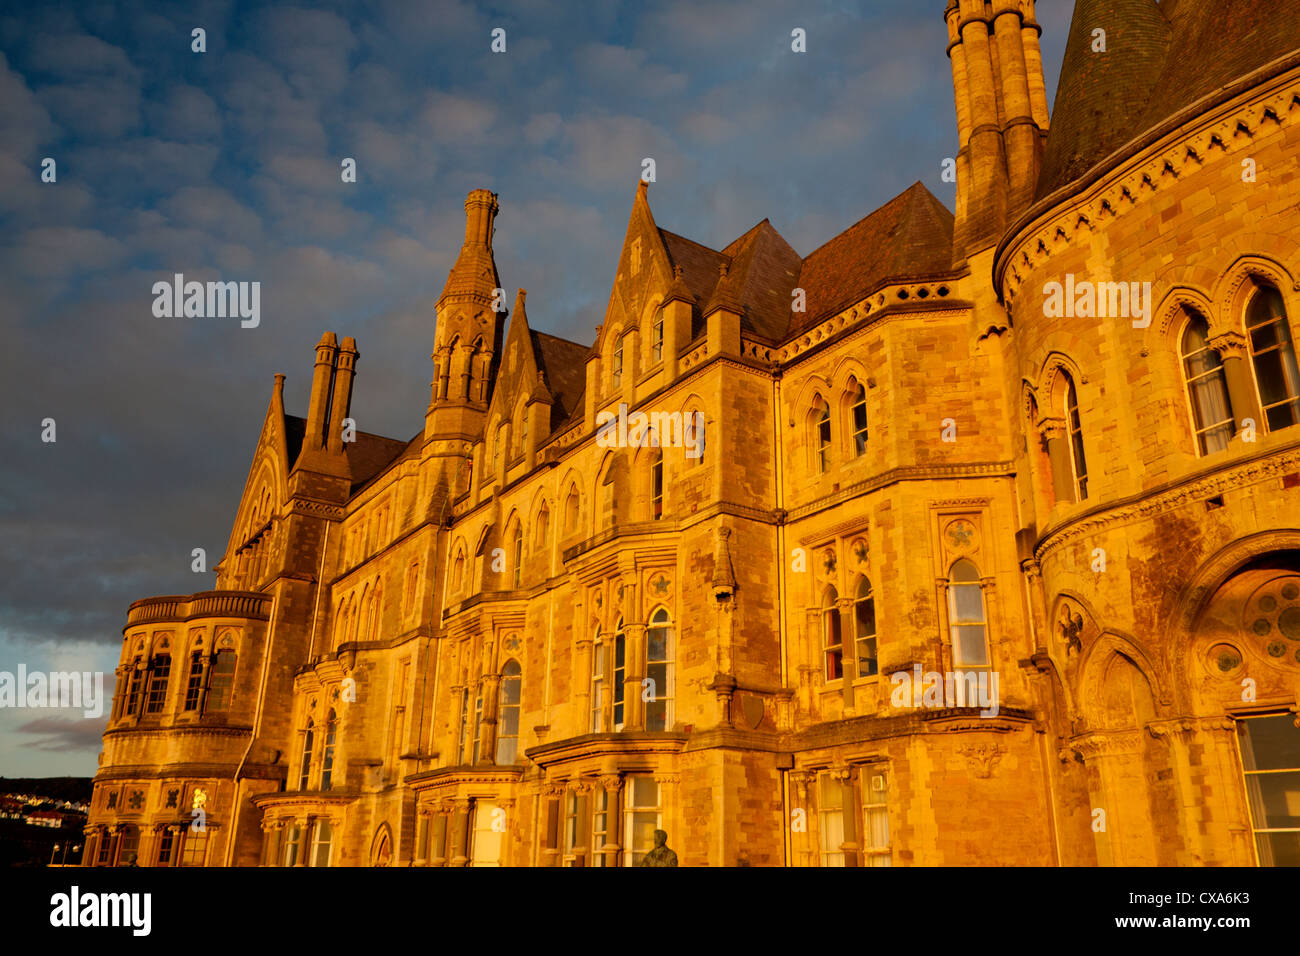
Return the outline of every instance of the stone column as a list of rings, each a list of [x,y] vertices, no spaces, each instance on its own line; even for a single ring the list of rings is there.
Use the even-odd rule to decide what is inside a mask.
[[[479,732],[479,763],[495,763],[498,721],[499,690],[501,681],[501,674],[496,671],[482,675],[481,691],[483,695],[483,709],[481,726]]]
[[[1076,493],[1073,470],[1068,445],[1068,437],[1065,419],[1061,417],[1044,417],[1038,424],[1039,430],[1047,445],[1052,474],[1052,485],[1056,504],[1074,504]]]
[[[1208,344],[1222,359],[1226,385],[1234,419],[1234,433],[1240,433],[1244,419],[1253,419],[1257,432],[1264,431],[1258,402],[1251,371],[1248,366],[1249,359],[1246,339],[1241,333],[1230,331],[1211,337]]]
[[[578,683],[574,697],[580,707],[582,734],[591,730],[591,712],[596,703],[591,700],[591,693],[595,653],[592,639],[585,634],[585,630],[580,630],[575,642],[574,675]]]
[[[607,798],[606,842],[603,849],[606,867],[614,867],[618,863],[622,839],[622,815],[620,803],[622,779],[618,774],[605,774],[600,777],[600,785],[604,788]]]
[[[789,775],[793,797],[792,818],[785,824],[792,827],[792,852],[797,866],[807,867],[812,866],[815,847],[811,844],[812,828],[814,824],[815,811],[810,802],[810,789],[816,776],[805,771],[793,771]],[[794,829],[795,817],[793,810],[803,810],[803,829]]]
[[[853,598],[843,597],[836,602],[836,612],[839,616],[842,660],[842,686],[843,712],[845,717],[856,716],[853,681],[858,677],[858,670],[853,613]]]
[[[453,801],[454,809],[454,815],[452,819],[452,836],[451,857],[447,865],[457,867],[465,867],[469,861],[469,829],[470,801],[466,798],[457,798]]]
[[[642,681],[645,676],[645,624],[624,624],[625,641],[625,669],[624,690],[625,717],[624,730],[645,730],[646,705],[642,698]]]

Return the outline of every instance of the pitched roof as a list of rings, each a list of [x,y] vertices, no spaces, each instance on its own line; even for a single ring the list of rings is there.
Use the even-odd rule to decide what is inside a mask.
[[[807,311],[788,331],[794,334],[861,299],[889,281],[948,274],[952,272],[953,214],[919,181],[803,259],[797,285],[805,290]]]
[[[412,443],[410,440],[393,439],[373,434],[357,431],[355,442],[349,442],[345,444],[352,480],[352,488],[354,492],[377,475],[406,451]]]
[[[1078,179],[1123,145],[1197,100],[1291,52],[1300,49],[1300,0],[1210,2],[1197,0],[1077,0],[1036,193],[1040,199]],[[1106,53],[1092,52],[1094,29],[1106,30]]]
[[[796,286],[801,266],[801,258],[768,221],[764,219],[724,249],[723,254],[732,257],[729,278],[744,308],[743,323],[747,330],[774,342],[780,340],[789,328],[791,316],[791,291]]]
[[[583,406],[581,402],[586,382],[586,358],[589,352],[589,347],[549,334],[530,330],[535,355],[555,403],[552,409],[551,428],[556,428]]]

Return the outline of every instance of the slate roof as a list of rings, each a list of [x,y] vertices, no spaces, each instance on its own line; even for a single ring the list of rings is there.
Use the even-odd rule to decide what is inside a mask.
[[[795,334],[870,294],[886,282],[951,274],[954,215],[919,181],[803,259],[797,285],[805,290],[807,310],[790,332]]]
[[[1287,54],[1300,49],[1300,0],[1270,0],[1266,2],[1187,0],[1077,0],[1036,192],[1038,200],[1078,179],[1120,147],[1205,96]],[[1106,53],[1092,53],[1093,29],[1106,30]]]
[[[590,351],[589,347],[552,335],[529,329],[535,355],[555,403],[552,409],[551,423],[553,430],[582,408],[582,397],[585,390],[586,376],[586,357]]]

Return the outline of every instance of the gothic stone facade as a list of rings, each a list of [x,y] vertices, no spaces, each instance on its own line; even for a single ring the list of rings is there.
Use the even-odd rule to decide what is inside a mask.
[[[918,184],[802,259],[765,220],[719,251],[659,228],[639,184],[604,319],[590,348],[531,330],[522,289],[507,312],[491,249],[498,197],[482,189],[468,195],[464,246],[436,306],[432,391],[423,429],[408,441],[345,431],[359,351],[352,339],[321,338],[306,418],[286,414],[278,375],[214,592],[138,600],[130,609],[89,824],[86,863],[160,865],[635,865],[662,828],[683,865],[1300,864],[1300,729],[1300,382],[1293,343],[1300,330],[1300,39],[1296,3],[1079,0],[1050,123],[1032,0],[952,0],[946,12],[959,141],[955,216]],[[1046,306],[1047,287],[1150,282],[1149,315],[1123,313],[1115,288],[1063,310]],[[621,406],[656,417],[656,442],[613,442],[598,426]],[[963,694],[928,683],[900,691],[904,675],[957,675]]]

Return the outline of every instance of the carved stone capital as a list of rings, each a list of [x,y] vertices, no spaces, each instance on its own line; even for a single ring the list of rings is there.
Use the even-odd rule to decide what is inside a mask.
[[[1211,337],[1208,341],[1209,347],[1220,354],[1222,359],[1237,358],[1245,358],[1247,354],[1247,343],[1243,334],[1235,331],[1227,331]]]
[[[1065,417],[1050,417],[1044,416],[1038,421],[1036,426],[1043,440],[1048,441],[1063,438],[1067,434]]]

